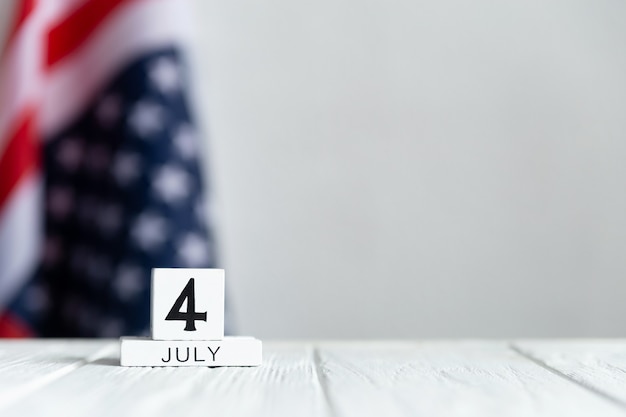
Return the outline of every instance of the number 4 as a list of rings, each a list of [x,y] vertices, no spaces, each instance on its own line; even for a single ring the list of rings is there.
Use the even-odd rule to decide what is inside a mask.
[[[178,320],[185,321],[185,331],[196,331],[195,322],[197,320],[207,321],[207,312],[200,313],[195,311],[195,282],[194,278],[190,278],[188,282],[176,300],[165,319],[171,321]],[[187,311],[185,312],[180,311],[182,308],[183,303],[186,298],[187,300]]]

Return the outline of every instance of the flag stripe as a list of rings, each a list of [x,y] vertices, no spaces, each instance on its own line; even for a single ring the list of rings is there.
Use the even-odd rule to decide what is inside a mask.
[[[44,1],[35,1],[35,8],[28,13],[16,15],[24,17],[19,25],[15,25],[14,34],[4,50],[0,70],[0,154],[2,154],[7,143],[9,130],[14,124],[24,107],[39,104],[41,97],[45,92],[43,65],[43,38],[51,24],[62,20],[75,9],[84,3],[84,0]]]
[[[134,0],[94,0],[85,3],[72,12],[63,20],[51,28],[48,34],[46,62],[47,67],[50,67],[80,47],[99,26],[116,10],[122,5]]]
[[[39,35],[42,25],[41,2],[34,0],[23,0],[17,7],[14,21],[2,57],[3,64],[0,76],[0,243],[4,248],[0,253],[0,313],[4,310],[18,292],[31,277],[38,264],[38,257],[42,234],[41,180],[37,168],[39,157],[36,128],[36,98],[40,93],[40,46]],[[13,314],[7,312],[0,315],[0,335],[12,337],[33,336],[32,332]]]
[[[8,302],[12,300],[18,290],[22,287],[38,265],[38,258],[42,241],[42,231],[43,217],[41,180],[38,173],[32,172],[23,178],[7,200],[0,215],[0,242],[7,247],[0,252],[0,310],[1,312]]]
[[[11,193],[22,178],[37,165],[37,157],[36,134],[34,130],[35,124],[35,113],[33,109],[26,109],[22,114],[17,124],[14,133],[11,135],[4,152],[0,157],[0,172],[2,175],[0,178],[0,208],[3,207]]]
[[[133,1],[124,7],[123,13],[116,13],[96,32],[92,34],[83,47],[68,56],[47,72],[46,87],[46,94],[42,99],[38,126],[44,137],[57,131],[72,120],[93,98],[95,93],[121,68],[133,58],[144,51],[175,45],[183,45],[189,43],[191,38],[190,28],[176,23],[188,19],[187,11],[181,4],[184,0]],[[75,88],[77,79],[80,79],[80,88]],[[161,22],[157,25],[149,23],[155,21]],[[138,25],[143,28],[139,31],[135,30]],[[129,38],[128,33],[134,33]],[[100,58],[106,56],[106,61]]]
[[[25,338],[32,337],[35,335],[32,331],[24,322],[14,315],[9,312],[5,312],[2,314],[0,314],[0,333],[3,337],[14,338]]]
[[[12,133],[15,129],[16,119],[20,117],[26,107],[36,101],[36,96],[40,93],[39,54],[38,48],[39,44],[36,35],[36,25],[32,25],[30,21],[17,32],[13,41],[6,49],[2,61],[2,67],[0,73],[0,155],[4,152]]]
[[[37,0],[24,0],[18,3],[17,9],[13,23],[8,35],[6,43],[7,46],[12,43],[13,40],[24,23],[29,17],[34,10],[36,5]]]

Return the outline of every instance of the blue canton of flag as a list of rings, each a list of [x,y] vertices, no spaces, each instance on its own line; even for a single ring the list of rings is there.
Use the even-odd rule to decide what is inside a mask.
[[[153,267],[215,267],[215,253],[212,237],[205,219],[204,189],[198,158],[199,142],[185,95],[185,72],[178,49],[172,47],[148,52],[125,67],[97,96],[69,126],[45,142],[44,151],[46,220],[45,225],[45,242],[41,266],[35,278],[22,289],[9,308],[42,336],[72,337],[119,336],[125,334],[145,334],[149,331],[150,272]]]

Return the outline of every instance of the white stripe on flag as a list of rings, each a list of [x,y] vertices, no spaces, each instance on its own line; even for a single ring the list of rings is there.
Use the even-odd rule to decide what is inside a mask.
[[[24,24],[16,37],[7,50],[3,60],[0,72],[0,156],[3,152],[10,134],[9,129],[13,128],[12,124],[23,109],[34,102],[40,88],[40,62],[42,61],[40,29],[38,27],[39,20],[34,17]]]
[[[191,38],[190,25],[186,23],[190,16],[185,12],[186,7],[181,7],[181,0],[142,0],[129,3],[118,10],[76,51],[64,59],[51,70],[46,81],[46,90],[40,116],[39,127],[46,137],[55,133],[82,111],[97,91],[103,88],[104,84],[110,80],[116,71],[136,56],[162,46],[188,44]]]
[[[18,290],[28,281],[38,264],[41,243],[42,229],[42,193],[41,180],[38,173],[33,172],[22,179],[15,190],[5,204],[4,209],[0,214],[0,241],[2,245],[0,252],[0,311],[2,311],[15,295]]]

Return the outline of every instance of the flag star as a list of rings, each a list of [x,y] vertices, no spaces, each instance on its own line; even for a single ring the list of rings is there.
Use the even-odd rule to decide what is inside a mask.
[[[68,312],[66,317],[76,323],[81,329],[93,332],[96,322],[97,324],[98,316],[94,310],[92,305],[80,297],[74,296],[72,300],[74,306],[73,311]]]
[[[38,313],[42,312],[48,309],[50,302],[50,298],[48,292],[40,285],[32,285],[27,291],[25,295],[26,298],[25,301],[27,307],[31,312]]]
[[[71,256],[70,265],[71,270],[75,273],[82,273],[86,266],[86,262],[89,256],[91,256],[90,251],[86,246],[77,246],[73,251]]]
[[[210,261],[209,251],[209,247],[206,239],[199,235],[194,233],[190,233],[185,236],[179,241],[178,256],[184,266],[189,267],[198,267],[206,265]]]
[[[87,160],[87,168],[92,172],[97,173],[102,172],[109,166],[110,160],[110,153],[108,149],[105,145],[95,145],[89,150],[89,154]]]
[[[120,337],[123,333],[124,327],[123,321],[117,318],[110,318],[103,320],[99,327],[98,332],[98,336],[106,338],[116,337]]]
[[[76,308],[77,312],[75,317],[70,316],[69,318],[76,321],[80,329],[81,329],[92,334],[94,333],[94,327],[97,322],[98,324],[99,316],[96,312],[92,310],[91,306],[81,300],[79,300]]]
[[[88,224],[93,220],[96,214],[98,205],[96,198],[89,196],[82,198],[79,204],[78,209],[78,217],[81,222]]]
[[[182,124],[177,130],[174,135],[174,146],[176,150],[181,157],[185,159],[191,159],[197,156],[198,147],[197,144],[197,136],[195,130],[188,124]]]
[[[66,297],[62,305],[62,314],[64,318],[72,320],[76,320],[78,318],[79,323],[81,319],[86,319],[85,314],[84,307],[84,303],[75,295],[73,294]]]
[[[105,207],[100,210],[98,218],[98,222],[101,232],[102,232],[108,235],[112,235],[118,232],[121,226],[123,217],[123,213],[121,207],[117,205],[112,204]]]
[[[139,156],[131,153],[120,153],[115,159],[113,166],[113,174],[118,184],[125,186],[128,185],[134,181],[139,177],[141,169],[141,160]]]
[[[96,254],[92,254],[87,260],[85,264],[85,268],[86,274],[94,283],[99,284],[103,284],[110,277],[111,273],[111,265],[107,257],[102,255]]]
[[[156,192],[164,202],[173,203],[185,198],[190,194],[191,182],[188,174],[182,169],[173,165],[166,165],[158,170],[154,176],[152,185]]]
[[[162,128],[164,124],[164,112],[163,108],[154,102],[146,100],[137,103],[133,108],[130,114],[128,122],[130,126],[139,137],[144,138],[148,138],[149,136],[159,132]]]
[[[64,220],[70,213],[73,209],[74,205],[74,195],[71,188],[60,186],[50,188],[48,200],[48,209],[52,216],[57,220]]]
[[[164,243],[169,228],[164,218],[153,213],[141,213],[135,221],[132,231],[132,235],[135,242],[141,249],[148,251],[152,250]]]
[[[76,138],[69,138],[62,141],[57,154],[57,159],[61,166],[71,173],[80,167],[83,155],[83,146],[80,139]]]
[[[200,225],[206,225],[207,221],[208,220],[205,219],[213,217],[209,215],[208,216],[208,211],[207,206],[202,198],[199,198],[194,206],[194,213]]]
[[[122,101],[119,96],[115,95],[110,95],[103,98],[98,104],[95,113],[96,118],[102,127],[109,128],[113,126],[118,120],[120,116],[122,108]]]
[[[128,264],[122,264],[118,269],[113,285],[117,295],[124,301],[128,301],[134,298],[146,288],[146,281],[144,271],[143,269],[136,265]]]
[[[179,64],[172,59],[163,57],[157,60],[151,67],[149,71],[149,78],[157,87],[162,93],[169,93],[180,90],[182,78]]]
[[[61,260],[63,253],[63,246],[61,241],[59,237],[54,236],[50,236],[46,238],[44,245],[42,261],[45,266],[51,267],[57,264]]]

